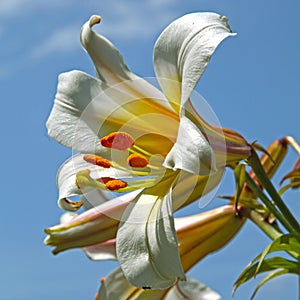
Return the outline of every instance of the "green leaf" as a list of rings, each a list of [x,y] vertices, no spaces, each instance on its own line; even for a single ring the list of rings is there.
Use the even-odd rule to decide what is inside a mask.
[[[278,268],[286,270],[282,273],[295,273],[294,270],[295,264],[299,264],[299,262],[290,261],[281,257],[265,258],[268,254],[275,252],[282,251],[286,252],[298,260],[300,260],[300,244],[296,237],[290,234],[285,234],[287,235],[282,235],[276,239],[270,244],[265,248],[263,252],[255,257],[246,267],[235,283],[234,292],[237,288],[239,286],[253,277],[254,278],[257,274],[269,271]],[[258,288],[259,289],[264,283],[272,278],[272,276],[268,277],[267,275],[265,282],[264,279],[262,283]]]
[[[280,189],[278,193],[281,195],[289,189],[292,188],[296,188],[300,187],[300,170],[298,169],[297,169],[290,172],[285,176],[283,178],[280,183],[281,184],[288,179],[292,180],[291,181],[290,183],[284,186]]]
[[[250,155],[247,160],[253,171],[269,195],[272,199],[271,203],[268,198],[260,191],[254,185],[248,175],[247,178],[247,183],[253,191],[264,203],[268,208],[274,215],[290,233],[297,235],[300,241],[300,225],[297,220],[287,206],[268,177],[254,149],[252,149]],[[278,212],[276,208],[278,208],[280,212]]]
[[[286,273],[292,273],[300,275],[300,263],[298,262],[289,260],[282,257],[279,257],[275,256],[277,257],[268,258],[263,260],[260,265],[260,267],[258,270],[258,262],[254,264],[253,264],[249,267],[247,266],[240,275],[238,279],[236,281],[234,285],[233,292],[234,293],[239,286],[244,283],[250,279],[255,277],[258,274],[266,272],[275,270],[280,269],[286,270],[285,274]]]
[[[297,170],[294,170],[290,172],[286,175],[283,178],[280,183],[281,185],[285,180],[290,179],[300,179],[300,170],[296,169]],[[299,185],[299,180],[298,183]]]
[[[299,260],[300,256],[300,244],[298,240],[292,235],[291,234],[287,234],[281,236],[268,245],[261,254],[257,267],[256,274],[258,273],[262,263],[267,255],[273,252],[281,251],[285,251],[293,257]]]
[[[268,281],[269,281],[274,278],[278,276],[283,275],[289,273],[287,269],[283,269],[283,270],[276,271],[271,273],[265,277],[260,282],[256,287],[251,297],[251,300],[254,299],[255,296],[260,288],[261,287]]]
[[[278,192],[279,195],[281,195],[287,191],[288,189],[293,188],[298,188],[300,185],[300,183],[298,182],[293,182],[289,184],[288,184],[281,188]]]
[[[234,170],[234,173],[236,185],[236,190],[234,202],[236,208],[237,208],[239,199],[243,189],[246,179],[246,172],[245,167],[246,169],[246,164],[242,163],[236,166]]]
[[[260,151],[268,156],[275,165],[275,162],[272,157],[270,153],[269,153],[267,149],[266,149],[261,145],[257,143],[256,142],[256,141],[251,144],[251,145],[256,151]]]

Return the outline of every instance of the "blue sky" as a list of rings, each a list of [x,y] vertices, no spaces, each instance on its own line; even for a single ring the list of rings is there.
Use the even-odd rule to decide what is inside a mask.
[[[18,299],[71,299],[75,300],[92,299],[98,288],[100,277],[104,276],[117,265],[113,262],[91,262],[79,249],[53,256],[50,249],[43,245],[44,228],[56,224],[62,211],[56,205],[57,193],[55,182],[55,174],[60,164],[71,155],[71,150],[59,145],[47,136],[45,123],[53,103],[59,73],[76,68],[94,75],[92,63],[80,46],[79,35],[81,25],[93,14],[102,15],[102,22],[95,30],[108,37],[119,48],[131,70],[143,77],[153,76],[152,49],[157,36],[172,20],[189,12],[200,11],[214,11],[227,16],[231,27],[238,35],[225,41],[217,50],[197,89],[211,105],[223,126],[237,130],[250,141],[257,140],[266,147],[272,140],[290,134],[300,141],[299,126],[299,71],[300,67],[299,16],[300,3],[296,0],[270,1],[199,0],[195,1],[163,0],[141,1],[70,1],[1,0],[0,5],[0,80],[2,104],[1,131],[2,198],[1,235],[0,277],[1,299],[13,300]],[[222,251],[212,255],[195,267],[190,274],[219,292],[225,300],[231,298],[232,284],[246,264],[269,242],[250,222],[235,239]],[[284,276],[266,285],[255,299],[297,299],[297,279],[293,276]],[[287,192],[285,200],[299,218],[299,192]],[[249,299],[256,281],[252,281],[237,291],[234,299],[240,300]],[[219,190],[218,194],[231,194],[234,189],[230,172]],[[279,173],[284,174],[292,165],[296,156],[291,151]],[[196,203],[189,212],[201,212]],[[219,204],[221,200],[215,200],[205,209]],[[281,180],[279,175],[274,181]]]

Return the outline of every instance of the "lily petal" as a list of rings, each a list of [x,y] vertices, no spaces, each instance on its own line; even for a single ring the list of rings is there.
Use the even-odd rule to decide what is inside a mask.
[[[117,256],[124,274],[130,283],[140,288],[164,289],[176,283],[178,279],[186,279],[181,265],[175,228],[172,213],[171,205],[172,201],[170,191],[164,198],[154,195],[150,189],[137,197],[126,209],[123,215],[123,219],[120,224],[117,234]]]
[[[181,116],[180,123],[176,142],[171,150],[168,154],[164,162],[164,167],[171,169],[176,170],[180,169],[189,172],[193,174],[207,175],[211,172],[216,171],[216,165],[213,152],[211,147],[206,139],[202,133],[192,121],[184,116]]]
[[[56,247],[53,251],[54,255],[67,249],[86,247],[104,242],[115,238],[119,222],[125,209],[128,205],[141,191],[135,191],[121,196],[90,209],[71,219],[68,222],[45,229],[45,231],[48,235],[44,242],[47,245]]]
[[[180,176],[177,181],[172,191],[173,205],[173,210],[175,211],[199,199],[216,188],[219,185],[224,173],[224,169],[219,169],[218,171],[210,174],[206,176],[201,176],[195,175],[185,172],[180,172]]]
[[[91,117],[88,124],[85,120],[81,119],[81,115],[84,110],[87,109],[92,100],[103,91],[106,87],[103,83],[80,71],[72,71],[70,72],[64,73],[59,76],[58,86],[53,109],[52,110],[46,124],[49,136],[65,146],[79,151],[93,153],[101,149],[103,153],[104,149],[100,144],[97,135],[99,128],[99,124]]]
[[[163,299],[164,295],[166,294],[166,290],[150,290],[152,291],[147,290],[139,289],[128,282],[123,273],[121,268],[118,268],[108,275],[102,282],[98,293],[94,300],[113,300],[117,299],[138,300],[158,300]]]
[[[184,270],[188,270],[205,257],[210,254],[224,247],[238,232],[242,227],[246,220],[247,219],[236,215],[236,209],[234,205],[225,205],[197,215],[176,219],[176,227],[178,238],[180,244],[179,246],[181,259]]]
[[[93,260],[116,260],[116,240],[114,239],[110,239],[100,243],[82,248],[88,257]],[[62,224],[67,224],[73,220],[73,219],[78,215],[70,212],[65,212],[60,218],[61,225]]]
[[[84,251],[89,258],[93,260],[116,260],[116,241],[115,239],[111,239],[101,243],[83,248]]]
[[[169,100],[176,103],[177,107],[182,107],[189,98],[192,92],[206,68],[212,55],[217,47],[226,37],[234,35],[231,31],[226,18],[214,13],[194,13],[183,16],[171,23],[161,34],[156,43],[154,51],[154,65],[156,75],[164,93]]]
[[[95,300],[101,299],[102,300],[113,300],[117,299],[138,300],[184,300],[188,299],[193,300],[219,300],[220,296],[215,292],[210,289],[203,284],[196,280],[192,278],[188,277],[186,281],[182,281],[178,283],[172,287],[166,290],[145,290],[139,289],[129,283],[126,279],[121,269],[119,268],[110,273],[106,278],[101,280],[101,284],[99,292],[95,298]]]
[[[195,279],[187,276],[187,280],[178,282],[177,285],[172,288],[164,299],[165,300],[187,300],[185,299],[194,300],[217,300],[221,299],[221,296],[216,292],[211,289],[202,283]]]
[[[92,27],[100,22],[101,17],[93,15],[83,26],[81,32],[81,37],[80,37],[82,45],[88,53],[93,61],[98,78],[112,87],[118,88],[117,85],[121,83],[122,85],[122,89],[127,90],[128,94],[135,95],[135,98],[143,100],[151,98],[152,105],[158,111],[164,110],[164,113],[171,115],[176,118],[175,112],[166,100],[164,94],[155,87],[129,70],[122,56],[116,47],[108,40],[104,37],[96,33],[92,29]]]
[[[125,63],[123,58],[118,50],[114,46],[111,42],[104,37],[99,35],[92,30],[92,27],[96,24],[100,23],[101,19],[99,16],[94,15],[82,26],[80,38],[82,45],[88,53],[92,59],[95,66],[97,75],[103,82],[107,82],[111,85],[118,83],[122,80],[129,80],[136,79],[135,75],[131,73]]]
[[[193,106],[189,99],[184,106],[184,112],[197,126],[206,137],[213,150],[216,157],[216,163],[219,169],[226,165],[230,165],[235,166],[235,164],[242,160],[247,158],[251,153],[249,145],[242,135],[230,129],[225,128],[207,123],[197,112]]]
[[[90,56],[94,64],[98,78],[110,86],[116,85],[120,83],[128,85],[128,91],[134,92],[138,98],[149,98],[149,97],[163,101],[165,98],[163,94],[155,87],[129,70],[121,54],[118,50],[109,40],[93,31],[92,27],[96,24],[100,23],[101,18],[99,16],[93,15],[83,26],[81,30],[80,39],[83,46]],[[168,106],[167,101],[164,105]]]
[[[127,82],[123,82],[114,87],[109,87],[102,82],[80,71],[71,71],[60,75],[58,85],[55,103],[47,122],[48,134],[57,141],[65,146],[84,153],[96,153],[105,157],[109,155],[109,150],[99,144],[99,132],[101,129],[101,137],[115,131],[128,131],[137,140],[136,144],[144,143],[142,140],[157,139],[161,138],[162,153],[166,153],[169,149],[171,144],[176,138],[178,123],[178,116],[167,107],[167,102],[160,92],[154,86],[147,96],[141,94],[136,89],[147,90],[149,85],[146,81],[141,79],[137,80],[129,87]],[[165,126],[161,127],[161,123],[165,121]],[[151,148],[151,144],[145,147]]]

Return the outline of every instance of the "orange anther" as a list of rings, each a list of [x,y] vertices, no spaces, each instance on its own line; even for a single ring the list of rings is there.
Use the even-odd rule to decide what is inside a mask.
[[[109,177],[102,177],[95,180],[105,184],[106,188],[112,191],[116,191],[122,188],[124,188],[128,186],[127,182],[117,179]]]
[[[101,277],[100,279],[100,283],[103,283],[105,281],[105,277]]]
[[[98,293],[96,293],[94,299],[95,300],[99,300],[99,296]]]
[[[99,156],[87,154],[83,156],[83,158],[86,162],[103,167],[104,168],[109,168],[113,165],[112,164],[110,161]]]
[[[128,134],[124,132],[114,132],[110,134],[109,135],[102,138],[100,140],[102,146],[115,149],[124,151],[125,150],[126,150],[134,145],[134,139]]]
[[[122,188],[128,187],[126,186],[128,185],[125,181],[119,180],[115,179],[117,180],[113,180],[109,181],[105,184],[108,189],[112,191],[116,191]]]
[[[128,163],[131,167],[138,168],[143,168],[147,166],[148,165],[148,161],[147,158],[141,155],[137,154],[131,154],[127,159]]]
[[[96,179],[97,181],[105,184],[109,181],[116,180],[115,178],[107,177],[103,177]]]

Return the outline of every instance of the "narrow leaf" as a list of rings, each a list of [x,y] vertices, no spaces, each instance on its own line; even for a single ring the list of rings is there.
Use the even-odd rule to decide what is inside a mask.
[[[272,271],[278,269],[284,269],[288,270],[288,273],[300,274],[300,263],[298,262],[293,261],[280,257],[271,257],[273,258],[264,259],[262,262],[258,272],[257,271],[258,262],[249,267],[245,268],[237,280],[234,285],[233,292],[234,293],[239,286],[244,283],[250,279],[255,277],[257,273],[258,274],[265,272]]]
[[[264,278],[264,279],[260,281],[260,282],[256,287],[251,297],[251,300],[254,299],[254,298],[258,291],[266,282],[271,280],[272,279],[281,275],[283,275],[288,273],[290,272],[286,269],[281,270],[277,271],[271,273],[265,277]]]
[[[279,195],[281,195],[287,191],[288,189],[293,188],[298,188],[300,184],[299,182],[295,182],[288,184],[280,189],[278,192]]]
[[[236,185],[236,190],[234,202],[235,203],[235,207],[237,208],[239,199],[245,183],[246,179],[246,172],[245,167],[247,166],[243,163],[240,164],[235,167],[234,172],[234,173]]]
[[[257,274],[259,270],[263,261],[267,255],[273,252],[281,251],[285,251],[291,255],[293,257],[299,260],[300,254],[300,244],[298,240],[292,235],[291,234],[287,234],[281,236],[268,245],[261,254],[258,264],[256,272]]]
[[[285,180],[290,179],[300,179],[300,170],[296,169],[297,170],[294,170],[290,172],[286,175],[283,178],[280,182],[280,186]],[[298,183],[299,185],[299,182]]]

